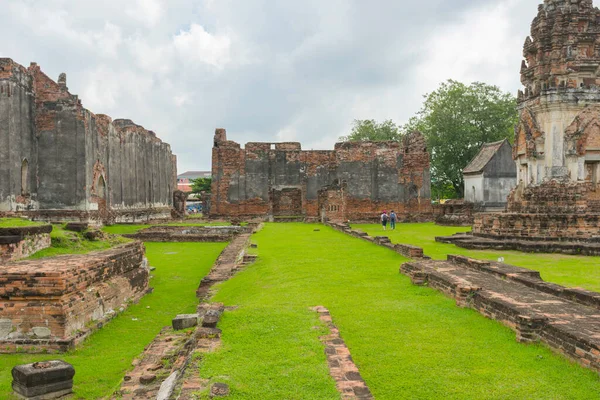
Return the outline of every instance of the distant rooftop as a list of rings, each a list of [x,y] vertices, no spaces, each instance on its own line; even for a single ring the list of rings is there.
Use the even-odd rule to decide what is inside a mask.
[[[463,170],[463,174],[474,174],[482,172],[483,170],[492,159],[496,153],[502,146],[507,141],[506,139],[501,141],[491,143],[487,143],[483,145],[480,151],[470,163]]]
[[[181,174],[176,178],[181,179],[192,179],[205,178],[209,178],[213,175],[211,171],[188,171],[186,172]]]

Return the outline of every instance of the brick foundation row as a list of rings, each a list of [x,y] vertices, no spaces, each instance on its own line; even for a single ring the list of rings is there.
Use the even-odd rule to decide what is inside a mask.
[[[382,246],[390,249],[408,258],[415,259],[429,258],[424,255],[422,248],[415,246],[403,244],[393,244],[389,238],[384,236],[371,237],[366,233],[360,230],[352,229],[349,225],[345,224],[328,223],[326,225],[336,230],[350,235]]]
[[[487,317],[501,322],[515,331],[519,342],[543,342],[555,351],[562,354],[595,371],[600,371],[600,294],[580,289],[572,289],[542,281],[539,272],[504,264],[477,260],[459,256],[448,256],[448,261],[425,261],[404,263],[401,268],[400,272],[408,276],[414,284],[430,286],[455,299],[458,306],[472,308]]]

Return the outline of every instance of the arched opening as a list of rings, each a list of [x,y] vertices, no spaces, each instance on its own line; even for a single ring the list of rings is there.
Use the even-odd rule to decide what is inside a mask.
[[[104,177],[100,174],[96,187],[96,193],[99,198],[104,199],[106,198],[106,183]]]
[[[21,167],[21,193],[24,197],[25,196],[29,194],[28,179],[28,161],[27,159],[23,159]]]

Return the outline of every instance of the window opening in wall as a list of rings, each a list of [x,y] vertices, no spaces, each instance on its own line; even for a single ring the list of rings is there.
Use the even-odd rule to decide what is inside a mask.
[[[21,169],[21,193],[24,197],[25,196],[29,194],[28,181],[28,161],[27,159],[23,159]]]
[[[599,182],[599,177],[600,179],[598,168],[599,170],[600,162],[586,162],[585,165],[586,175],[586,179],[585,177],[586,182],[591,182],[595,187]]]
[[[104,199],[106,195],[106,183],[103,176],[100,176],[98,179],[97,188],[96,192],[98,197]]]
[[[275,144],[271,144],[270,147],[271,150],[276,150],[276,145]]]
[[[472,201],[475,202],[476,202],[476,189],[473,185],[472,190]]]

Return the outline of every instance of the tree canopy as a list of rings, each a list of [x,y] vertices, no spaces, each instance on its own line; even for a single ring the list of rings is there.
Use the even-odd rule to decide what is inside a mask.
[[[196,179],[190,179],[191,183],[192,193],[199,194],[203,192],[210,192],[211,188],[212,178],[198,178]]]
[[[374,120],[354,120],[353,127],[350,135],[342,137],[339,140],[343,142],[350,141],[399,141],[402,136],[400,129],[392,120],[386,120],[380,123]]]
[[[406,133],[416,130],[421,131],[425,136],[431,156],[432,182],[433,197],[462,197],[464,193],[463,170],[479,151],[482,144],[507,139],[512,140],[514,133],[514,127],[518,119],[516,108],[516,98],[510,94],[502,92],[498,87],[478,82],[468,85],[452,80],[440,84],[438,89],[424,96],[425,100],[421,109],[401,130]],[[448,191],[449,187],[453,188],[454,196]]]

